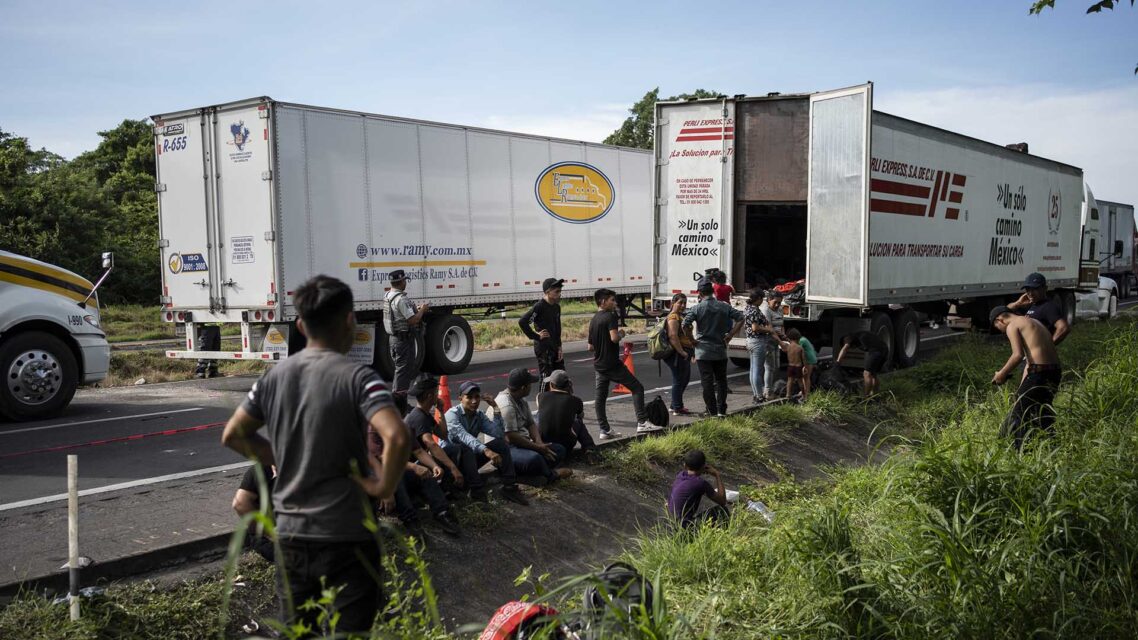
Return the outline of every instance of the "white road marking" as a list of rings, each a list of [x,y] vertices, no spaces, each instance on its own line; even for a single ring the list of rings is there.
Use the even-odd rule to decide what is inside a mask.
[[[231,464],[156,477],[142,479],[79,491],[78,495],[82,497],[154,484],[158,483],[245,468],[252,465],[251,461]],[[48,496],[0,505],[0,511],[9,510],[67,500],[68,494],[57,494]]]
[[[184,409],[163,411],[159,412],[105,418],[69,423],[57,424],[4,431],[0,431],[0,436],[7,435],[53,429],[121,420],[129,420],[137,418],[141,418],[197,411],[203,410],[202,406]]]

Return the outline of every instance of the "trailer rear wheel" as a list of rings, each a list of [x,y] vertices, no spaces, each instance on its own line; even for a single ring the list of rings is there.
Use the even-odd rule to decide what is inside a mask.
[[[920,334],[918,318],[916,312],[906,307],[894,316],[894,361],[899,368],[907,368],[913,366],[917,360],[920,344]]]
[[[1130,297],[1130,277],[1128,274],[1124,274],[1114,279],[1118,290],[1118,297],[1121,299],[1125,299]]]
[[[0,415],[15,421],[49,418],[60,413],[71,401],[78,385],[79,377],[77,361],[70,348],[60,339],[48,333],[37,331],[30,331],[17,334],[0,345],[0,372],[4,377],[4,383],[0,387]]]
[[[426,333],[425,346],[426,355],[424,369],[433,373],[444,375],[452,375],[462,372],[468,366],[474,351],[474,340],[472,330],[466,319],[457,315],[449,314],[429,320]]]
[[[892,321],[888,314],[884,312],[875,312],[871,319],[870,332],[885,342],[888,348],[888,354],[886,360],[886,369],[890,368],[889,365],[893,360],[893,355],[895,351],[894,334],[894,326]]]
[[[376,350],[372,366],[386,382],[393,381],[395,369],[390,349],[390,338],[380,327],[377,331]],[[416,359],[420,369],[423,363],[425,354],[424,341],[422,335],[418,334],[415,341],[416,345]]]

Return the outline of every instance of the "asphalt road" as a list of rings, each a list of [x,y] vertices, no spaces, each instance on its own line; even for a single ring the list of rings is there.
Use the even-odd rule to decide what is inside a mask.
[[[177,474],[198,475],[245,462],[239,455],[219,445],[221,429],[255,378],[246,376],[118,388],[81,390],[64,416],[49,421],[0,424],[0,511],[60,498],[65,491],[66,454],[80,455],[81,491],[135,488],[145,492],[145,487]],[[482,384],[484,393],[496,393],[504,388],[508,371],[517,366],[536,367],[531,349],[479,353],[467,371],[448,380],[453,397],[464,380],[476,380]],[[670,371],[648,357],[642,336],[634,353],[635,372],[651,396],[665,391],[670,384]],[[591,355],[579,344],[567,350],[565,360],[577,394],[589,404],[593,399]],[[922,329],[922,352],[927,354],[957,335],[946,329]],[[742,370],[731,366],[729,373],[744,375]]]

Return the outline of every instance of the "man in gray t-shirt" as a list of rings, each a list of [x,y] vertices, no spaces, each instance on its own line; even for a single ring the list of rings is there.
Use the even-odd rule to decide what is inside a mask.
[[[289,590],[281,594],[286,618],[291,622],[302,620],[317,630],[317,611],[298,611],[308,599],[317,600],[325,587],[320,580],[326,577],[327,587],[342,586],[333,606],[340,616],[336,631],[366,633],[371,627],[382,601],[379,584],[374,577],[380,569],[379,547],[364,523],[374,519],[367,495],[386,502],[392,500],[409,453],[409,437],[386,384],[370,369],[348,359],[345,355],[354,341],[355,324],[351,291],[342,281],[319,275],[297,288],[293,301],[300,317],[296,326],[308,339],[306,348],[286,359],[258,380],[226,426],[222,438],[223,444],[266,465],[275,464],[278,472],[273,499],[282,566]],[[368,458],[367,429],[379,435],[385,445],[382,463]],[[268,439],[256,433],[266,425]]]

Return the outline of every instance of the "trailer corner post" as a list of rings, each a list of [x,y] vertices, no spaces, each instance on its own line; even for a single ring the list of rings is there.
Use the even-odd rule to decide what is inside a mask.
[[[80,578],[78,532],[78,456],[73,454],[67,456],[68,506],[69,589],[70,619],[76,622],[80,617],[80,607],[79,592]]]

